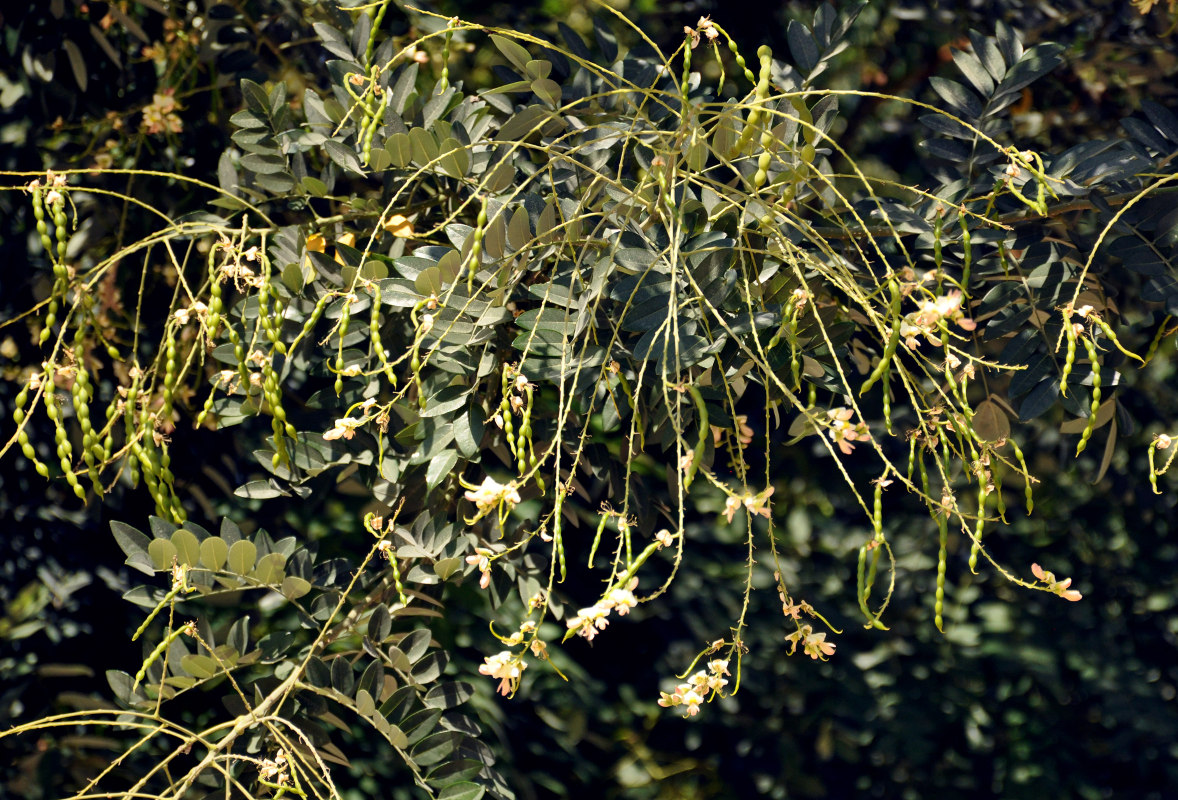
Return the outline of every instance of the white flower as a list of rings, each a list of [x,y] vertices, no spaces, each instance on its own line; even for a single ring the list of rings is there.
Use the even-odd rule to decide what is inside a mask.
[[[350,439],[354,436],[356,428],[363,424],[363,420],[348,418],[344,418],[335,420],[335,426],[322,435],[325,440]]]
[[[518,686],[523,671],[527,665],[509,651],[503,651],[495,655],[487,657],[484,664],[479,667],[479,673],[501,680],[497,691],[505,696],[514,693]]]
[[[567,621],[568,629],[577,629],[577,634],[591,642],[598,632],[605,629],[608,624],[609,607],[602,604],[597,604],[579,610],[577,615]]]
[[[488,475],[479,487],[474,487],[464,493],[464,498],[475,504],[480,516],[496,508],[504,501],[514,506],[522,501],[514,482],[500,484]]]
[[[638,582],[638,578],[633,578],[626,588],[617,587],[609,591],[601,604],[609,608],[616,609],[619,616],[624,616],[633,608],[637,605],[637,600],[632,591],[636,586]]]

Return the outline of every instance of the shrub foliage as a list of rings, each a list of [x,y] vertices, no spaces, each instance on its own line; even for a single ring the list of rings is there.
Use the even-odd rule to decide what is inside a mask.
[[[73,711],[18,725],[6,738],[79,725],[127,743],[106,765],[81,767],[80,796],[337,795],[331,765],[348,765],[347,732],[360,726],[384,740],[425,797],[511,796],[470,700],[477,689],[447,666],[458,650],[447,622],[458,585],[478,583],[497,643],[478,670],[510,696],[537,671],[559,676],[572,638],[608,637],[632,608],[659,600],[694,557],[692,525],[719,519],[745,543],[745,569],[711,588],[733,612],[659,701],[688,716],[738,688],[750,630],[784,621],[752,612],[755,589],[777,598],[784,612],[785,652],[837,659],[838,634],[819,595],[803,597],[797,548],[781,545],[782,506],[797,500],[782,469],[801,451],[833,465],[867,532],[843,543],[863,626],[886,631],[900,563],[919,563],[893,539],[892,509],[925,509],[936,535],[926,542],[929,624],[944,629],[953,571],[991,570],[1017,585],[1079,601],[1081,593],[1047,563],[1007,563],[1001,555],[1007,520],[1031,515],[1037,495],[1029,420],[1062,417],[1068,453],[1100,480],[1134,422],[1123,401],[1151,371],[1178,315],[1178,218],[1173,200],[1178,117],[1151,100],[1122,124],[1126,135],[1053,152],[1025,148],[1011,131],[1010,108],[1063,61],[1064,48],[999,25],[952,50],[954,77],[933,77],[924,100],[823,86],[823,73],[845,48],[856,16],[825,6],[788,28],[788,52],[743,52],[718,21],[702,19],[675,42],[654,42],[620,15],[599,21],[590,43],[565,25],[553,39],[423,14],[402,34],[401,11],[387,0],[354,10],[330,5],[281,23],[306,34],[307,69],[213,85],[230,136],[218,162],[145,169],[144,159],[184,158],[190,107],[207,102],[189,78],[211,51],[223,75],[251,70],[247,25],[224,5],[195,35],[176,25],[159,53],[151,101],[93,122],[95,166],[12,173],[38,243],[31,308],[4,325],[28,333],[3,452],[95,509],[134,488],[155,506],[149,524],[117,520],[110,527],[140,585],[130,588],[144,658],[106,675],[118,706]],[[841,113],[870,99],[903,105],[921,124],[919,175],[905,182],[868,173],[840,144]],[[333,549],[293,528],[278,539],[242,519],[252,509],[302,503],[346,515],[347,546]],[[234,503],[193,499],[183,443],[213,438],[231,459]],[[494,54],[494,86],[477,91],[464,85],[458,64],[468,46]],[[1153,488],[1175,452],[1161,430],[1147,451]],[[95,73],[69,38],[62,50],[82,89]]]

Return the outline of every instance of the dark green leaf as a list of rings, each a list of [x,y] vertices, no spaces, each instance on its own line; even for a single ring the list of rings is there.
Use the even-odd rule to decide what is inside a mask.
[[[391,631],[392,619],[386,604],[379,604],[373,611],[368,621],[367,629],[369,637],[378,644],[383,642],[389,635]]]
[[[251,499],[269,499],[282,496],[290,496],[289,493],[276,487],[271,481],[265,480],[256,480],[247,483],[235,490],[235,496]]]
[[[485,795],[486,787],[470,782],[460,782],[447,785],[438,795],[438,800],[479,800]]]
[[[438,709],[424,709],[405,717],[400,725],[406,736],[409,745],[413,745],[424,738],[435,730],[443,712]]]
[[[1039,44],[1026,51],[1020,60],[1010,68],[998,88],[996,96],[1007,95],[1018,92],[1031,83],[1050,72],[1062,63],[1061,53],[1066,49],[1060,44],[1047,42]]]
[[[431,638],[430,631],[423,629],[418,629],[405,636],[399,643],[399,647],[405,654],[411,663],[415,663],[427,652]]]
[[[258,647],[262,652],[262,663],[272,663],[282,660],[293,643],[295,639],[294,633],[287,631],[277,631],[264,636],[258,643]]]
[[[817,64],[819,56],[819,49],[809,29],[802,23],[796,20],[791,20],[787,28],[787,40],[790,51],[795,63],[803,74],[809,74]]]
[[[312,685],[319,688],[328,688],[331,684],[331,672],[327,665],[318,656],[312,656],[307,663],[306,674],[308,682]]]
[[[428,489],[432,489],[438,485],[452,473],[458,459],[458,453],[453,450],[445,450],[430,459],[426,475],[426,485]]]
[[[441,765],[433,769],[426,777],[426,782],[439,787],[446,787],[456,783],[465,786],[470,786],[466,782],[478,775],[483,766],[481,762],[470,759],[459,759]]]
[[[1021,420],[1026,421],[1036,418],[1054,406],[1059,396],[1059,380],[1054,376],[1041,382],[1030,391],[1019,408],[1019,416]]]
[[[334,163],[351,172],[363,175],[364,170],[354,149],[335,139],[330,139],[322,144],[328,155]]]
[[[967,121],[975,121],[982,115],[982,105],[976,95],[957,82],[938,77],[931,77],[930,84],[936,93],[949,105],[949,109],[957,116],[963,118]]]
[[[430,708],[451,709],[464,703],[473,696],[474,689],[471,684],[464,682],[446,682],[438,685],[429,690],[424,699],[425,705]]]
[[[355,682],[354,673],[352,667],[344,657],[337,657],[331,661],[331,682],[334,689],[344,695],[351,696],[355,686]]]
[[[439,763],[448,757],[463,741],[464,735],[454,731],[442,731],[423,738],[411,751],[411,756],[414,762],[421,766],[428,766]]]
[[[410,675],[417,682],[423,684],[429,683],[440,677],[450,659],[444,651],[438,650],[431,653],[414,665]]]

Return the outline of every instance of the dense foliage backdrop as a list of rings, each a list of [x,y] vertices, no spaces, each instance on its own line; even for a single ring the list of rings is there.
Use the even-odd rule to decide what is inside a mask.
[[[765,797],[1159,797],[1178,783],[1173,475],[1178,242],[1175,6],[1164,3],[874,3],[852,8],[635,3],[623,13],[583,3],[91,3],[64,0],[5,13],[0,73],[0,259],[0,675],[0,792],[13,796],[510,796]]]

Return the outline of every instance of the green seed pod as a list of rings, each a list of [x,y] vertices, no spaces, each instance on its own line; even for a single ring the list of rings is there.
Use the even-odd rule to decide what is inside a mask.
[[[1172,318],[1172,315],[1167,315],[1163,320],[1151,342],[1148,348],[1147,353],[1144,359],[1144,363],[1150,362],[1156,354],[1162,341],[1170,335],[1174,333],[1175,329],[1166,330]]]
[[[738,68],[742,71],[747,81],[751,84],[755,84],[757,79],[753,73],[747,66],[744,58],[739,51],[736,41],[725,31],[714,23],[713,24],[727,40],[728,46],[730,51],[733,55]]]
[[[438,86],[439,93],[447,90],[449,86],[449,64],[453,32],[451,28],[451,23],[448,23],[444,36],[442,55],[442,71]]]
[[[1103,318],[1091,313],[1090,318],[1095,319],[1097,325],[1105,335],[1121,353],[1140,362],[1143,366],[1147,361],[1126,349],[1119,341],[1112,327]]]
[[[61,206],[55,213],[54,220],[56,239],[57,237],[57,260],[59,264],[64,264],[67,256],[69,235],[67,215],[64,210],[64,197]]]
[[[390,549],[388,552],[388,559],[391,567],[394,584],[398,594],[398,599],[402,606],[408,606],[409,600],[403,585],[399,563],[399,561],[394,552]]]
[[[473,294],[474,289],[473,284],[480,262],[482,247],[482,241],[484,236],[488,218],[487,207],[487,198],[483,197],[472,235],[472,244],[467,268],[468,284],[468,293]]]
[[[887,472],[885,471],[884,475],[880,478],[874,481],[874,496],[872,522],[874,532],[877,538],[882,538],[882,495]]]
[[[789,321],[790,344],[791,350],[791,360],[790,364],[794,390],[799,392],[801,385],[801,370],[802,362],[799,351],[798,342],[798,327],[800,310],[796,304],[791,310]]]
[[[14,421],[18,426],[25,420],[25,413],[24,408],[27,404],[30,386],[26,383],[18,393],[14,399],[13,408],[14,408],[13,415]]]
[[[562,519],[560,505],[558,500],[553,519],[553,544],[558,560],[560,571],[560,581],[565,582],[567,575],[565,549],[563,544],[562,525]],[[560,496],[559,490],[557,495]]]
[[[962,213],[958,215],[962,233],[963,262],[961,284],[962,290],[967,300],[970,298],[969,288],[970,274],[972,258],[971,236],[966,215]]]
[[[342,373],[345,367],[343,352],[344,347],[343,342],[346,335],[350,321],[351,307],[351,296],[345,296],[337,329],[337,333],[339,341],[335,365],[336,378],[334,386],[337,397],[342,393],[343,385],[343,378]]]
[[[36,452],[31,443],[27,431],[21,429],[17,436],[17,440],[24,456],[32,463],[35,470],[39,475],[45,478],[49,478],[49,471],[47,466],[37,458]]]
[[[1027,511],[1028,516],[1033,512],[1033,481],[1030,475],[1023,453],[1017,443],[1012,439],[1010,439],[1017,460],[1019,464],[1024,478],[1025,484],[1024,492]]]
[[[217,386],[220,381],[219,373],[212,381],[212,386],[201,409],[194,422],[194,428],[198,428],[202,427],[207,417],[212,410],[216,395]]]
[[[1064,314],[1064,331],[1066,339],[1066,348],[1065,359],[1060,378],[1060,389],[1061,395],[1066,396],[1067,390],[1067,380],[1071,373],[1075,362],[1077,351],[1077,340],[1078,336],[1073,325],[1070,320],[1070,314]]]
[[[890,309],[891,323],[891,329],[880,361],[861,387],[859,393],[861,397],[877,381],[887,373],[892,359],[897,350],[900,339],[900,316],[901,296],[898,281],[894,279],[889,282],[891,297]]]
[[[754,92],[753,104],[745,125],[733,149],[733,154],[742,154],[749,143],[760,124],[762,113],[762,106],[768,97],[772,63],[772,51],[768,46],[762,45],[758,50],[758,56],[760,60],[760,74]]]
[[[514,454],[517,450],[516,439],[514,432],[514,424],[510,410],[503,415],[503,430],[506,444],[510,452]]]
[[[947,516],[940,513],[937,518],[939,541],[934,612],[934,621],[938,631],[944,633],[943,620],[943,613],[947,564],[947,553],[948,523]]]
[[[693,385],[686,388],[694,403],[697,413],[697,421],[700,433],[697,443],[693,451],[691,460],[683,478],[683,487],[685,491],[689,488],[695,476],[706,450],[707,441],[711,437],[707,408],[699,389]]]
[[[597,527],[588,560],[588,567],[592,570],[594,557],[600,544],[605,528],[609,518],[610,514],[607,512],[602,514],[601,518]]]
[[[179,362],[176,341],[178,332],[174,327],[169,333],[165,348],[165,372],[163,384],[163,401],[159,416],[165,422],[171,419],[173,410],[174,393],[177,382]]]
[[[369,164],[373,147],[377,130],[383,122],[382,119],[388,103],[389,93],[385,92],[372,115],[370,124],[366,132],[363,133],[362,140],[362,164]]]
[[[968,563],[971,573],[977,574],[976,568],[981,548],[981,540],[983,536],[986,510],[987,490],[986,479],[979,474],[978,504],[977,517]]]
[[[39,335],[39,344],[44,345],[52,335],[52,329],[56,322],[56,314],[59,308],[59,303],[55,294],[50,299],[48,304],[44,321],[44,325]]]
[[[148,670],[166,651],[173,642],[182,634],[190,631],[189,626],[185,625],[170,632],[168,636],[156,646],[156,647],[149,655],[137,673],[134,680],[132,691],[136,690],[139,684],[146,676]]]
[[[220,247],[219,243],[214,243],[210,248],[207,262],[210,286],[210,299],[208,305],[209,312],[206,319],[206,325],[207,335],[210,342],[214,340],[224,311],[223,294],[219,271],[216,265],[216,260]]]
[[[1083,452],[1096,427],[1097,416],[1101,403],[1101,381],[1099,357],[1094,343],[1089,337],[1084,337],[1083,342],[1092,367],[1092,394],[1088,421],[1077,446],[1076,455],[1078,456]]]

